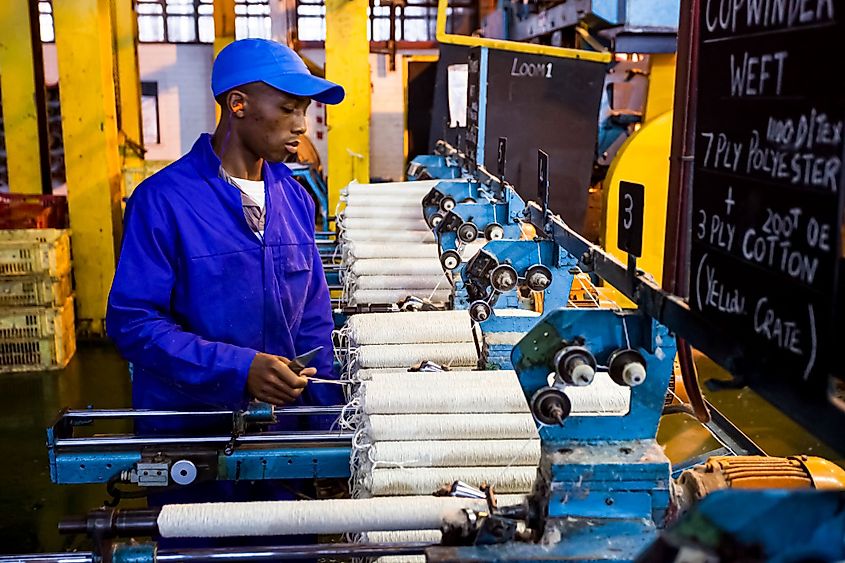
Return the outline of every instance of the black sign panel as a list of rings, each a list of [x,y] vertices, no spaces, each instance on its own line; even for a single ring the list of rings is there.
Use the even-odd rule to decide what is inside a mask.
[[[839,272],[842,253],[843,175],[842,167],[845,102],[842,72],[832,72],[822,53],[836,49],[845,31],[845,6],[834,1],[790,2],[736,2],[701,0],[694,181],[693,179],[690,302],[726,339],[725,349],[734,351],[728,367],[739,375],[821,385],[834,368],[831,360],[838,292],[842,283]]]
[[[644,213],[644,185],[625,181],[620,181],[619,202],[617,245],[619,249],[636,257],[642,257],[642,248]]]
[[[507,137],[500,137],[498,141],[497,160],[497,175],[501,180],[505,181],[506,177],[507,142]]]
[[[538,202],[542,207],[544,215],[549,208],[549,155],[540,149],[538,152],[538,171],[537,175],[538,189]]]
[[[591,61],[489,49],[483,61],[481,47],[471,50],[469,65],[467,135],[467,153],[478,156],[488,170],[496,170],[498,137],[508,137],[508,179],[527,202],[535,197],[537,151],[541,149],[548,153],[550,161],[550,209],[578,231],[584,224],[597,135],[599,108],[607,65]],[[476,155],[483,145],[482,154]]]

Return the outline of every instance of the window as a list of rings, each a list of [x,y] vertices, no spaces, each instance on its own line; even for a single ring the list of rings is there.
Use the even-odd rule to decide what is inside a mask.
[[[158,98],[158,82],[141,82],[141,108],[142,118],[143,140],[145,146],[161,143],[160,134],[160,130]]]
[[[40,37],[42,42],[54,42],[55,40],[53,21],[53,13],[51,0],[40,0],[38,3],[39,21]]]
[[[213,0],[137,0],[136,6],[138,17],[139,41],[146,42],[193,43],[197,42],[210,43],[214,41]]]
[[[260,38],[271,39],[271,27],[270,8],[268,0],[235,0],[235,33],[236,39],[251,38]]]
[[[437,6],[437,0],[405,0],[404,4],[397,2],[394,9],[396,22],[395,41],[435,41],[435,33]],[[325,0],[297,0],[296,6],[298,39],[302,41],[325,41]],[[390,39],[390,20],[391,6],[387,0],[371,0],[368,12],[369,21],[368,36],[371,41],[386,41]],[[455,20],[475,20],[476,10],[473,0],[450,0],[449,15],[449,27],[454,28]]]

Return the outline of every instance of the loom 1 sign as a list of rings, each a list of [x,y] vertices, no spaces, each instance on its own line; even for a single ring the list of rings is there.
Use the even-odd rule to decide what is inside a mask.
[[[727,368],[738,375],[785,378],[797,382],[822,381],[834,370],[830,352],[835,321],[833,312],[842,283],[837,272],[842,255],[843,171],[842,167],[845,106],[843,75],[824,54],[834,50],[845,33],[845,4],[831,0],[777,2],[766,0],[702,0],[700,18],[697,123],[693,188],[690,305],[711,322],[716,333],[724,335]]]

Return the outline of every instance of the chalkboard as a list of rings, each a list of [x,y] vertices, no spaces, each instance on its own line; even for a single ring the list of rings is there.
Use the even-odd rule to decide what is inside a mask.
[[[583,230],[597,136],[599,108],[607,65],[591,61],[486,48],[475,48],[470,52],[468,85],[467,152],[472,155],[491,172],[496,170],[498,137],[507,137],[508,180],[526,201],[536,198],[537,165],[537,150],[548,152],[550,185],[549,208],[576,230]]]
[[[845,280],[841,279],[843,193],[843,124],[845,120],[845,85],[836,63],[828,55],[838,51],[844,31],[845,5],[833,0],[776,1],[772,0],[702,0],[699,14],[696,132],[691,221],[690,304],[724,336],[726,349],[737,350],[728,367],[737,374],[755,378],[774,378],[820,388],[835,371],[832,352],[838,320],[834,311],[842,307],[837,294]]]

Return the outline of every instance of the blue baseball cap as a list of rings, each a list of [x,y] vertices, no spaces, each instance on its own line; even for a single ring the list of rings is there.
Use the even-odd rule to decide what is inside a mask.
[[[290,48],[277,42],[263,39],[243,39],[231,43],[221,50],[214,62],[212,70],[211,85],[214,98],[236,87],[253,82],[263,82],[283,92],[298,96],[307,97],[326,104],[338,104],[344,99],[345,93],[341,86],[324,79],[312,75],[300,57]]]

